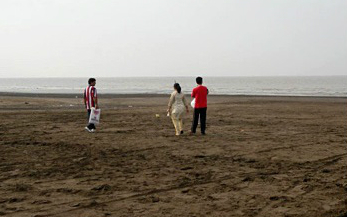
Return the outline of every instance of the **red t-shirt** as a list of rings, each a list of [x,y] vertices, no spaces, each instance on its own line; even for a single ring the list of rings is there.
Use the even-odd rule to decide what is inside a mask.
[[[195,98],[195,108],[207,108],[207,99],[208,89],[204,86],[200,85],[193,89],[191,96],[194,98]]]

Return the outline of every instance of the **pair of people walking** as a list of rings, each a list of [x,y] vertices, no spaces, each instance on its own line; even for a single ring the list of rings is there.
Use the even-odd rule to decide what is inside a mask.
[[[198,124],[200,118],[201,134],[205,136],[206,124],[207,101],[208,89],[203,85],[203,80],[201,77],[197,77],[196,82],[198,86],[193,89],[191,96],[195,102],[194,105],[193,118],[193,122],[191,128],[191,134],[195,134]],[[189,112],[187,100],[186,100],[184,95],[181,91],[181,87],[178,83],[174,83],[174,91],[171,95],[168,106],[168,112],[170,115],[175,128],[176,134],[177,135],[183,134],[183,117],[185,112]]]

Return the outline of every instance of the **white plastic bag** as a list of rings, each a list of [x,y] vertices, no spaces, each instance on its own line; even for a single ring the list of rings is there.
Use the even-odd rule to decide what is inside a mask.
[[[99,109],[91,108],[91,112],[89,122],[91,124],[98,125],[100,121],[100,117],[101,109]]]
[[[195,97],[191,102],[191,105],[194,109],[195,107]]]

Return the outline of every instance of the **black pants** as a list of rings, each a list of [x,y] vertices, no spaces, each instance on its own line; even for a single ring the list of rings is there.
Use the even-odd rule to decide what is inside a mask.
[[[90,124],[89,123],[87,127],[90,129],[96,129],[95,125],[91,123]],[[88,114],[88,122],[89,122],[91,111],[90,109],[87,110]]]
[[[206,124],[206,114],[207,108],[195,108],[194,111],[193,117],[193,121],[192,125],[191,130],[192,133],[196,133],[196,129],[198,125],[199,117],[200,115],[200,119],[201,133],[205,134]]]

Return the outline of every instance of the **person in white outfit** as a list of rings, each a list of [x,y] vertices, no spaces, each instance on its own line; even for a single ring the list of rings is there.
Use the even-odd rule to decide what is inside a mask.
[[[167,110],[170,115],[175,128],[176,134],[177,136],[183,134],[183,118],[185,114],[185,112],[189,113],[188,104],[183,93],[181,92],[181,88],[179,84],[175,82],[174,87],[174,91],[171,95],[168,106],[168,110]]]

